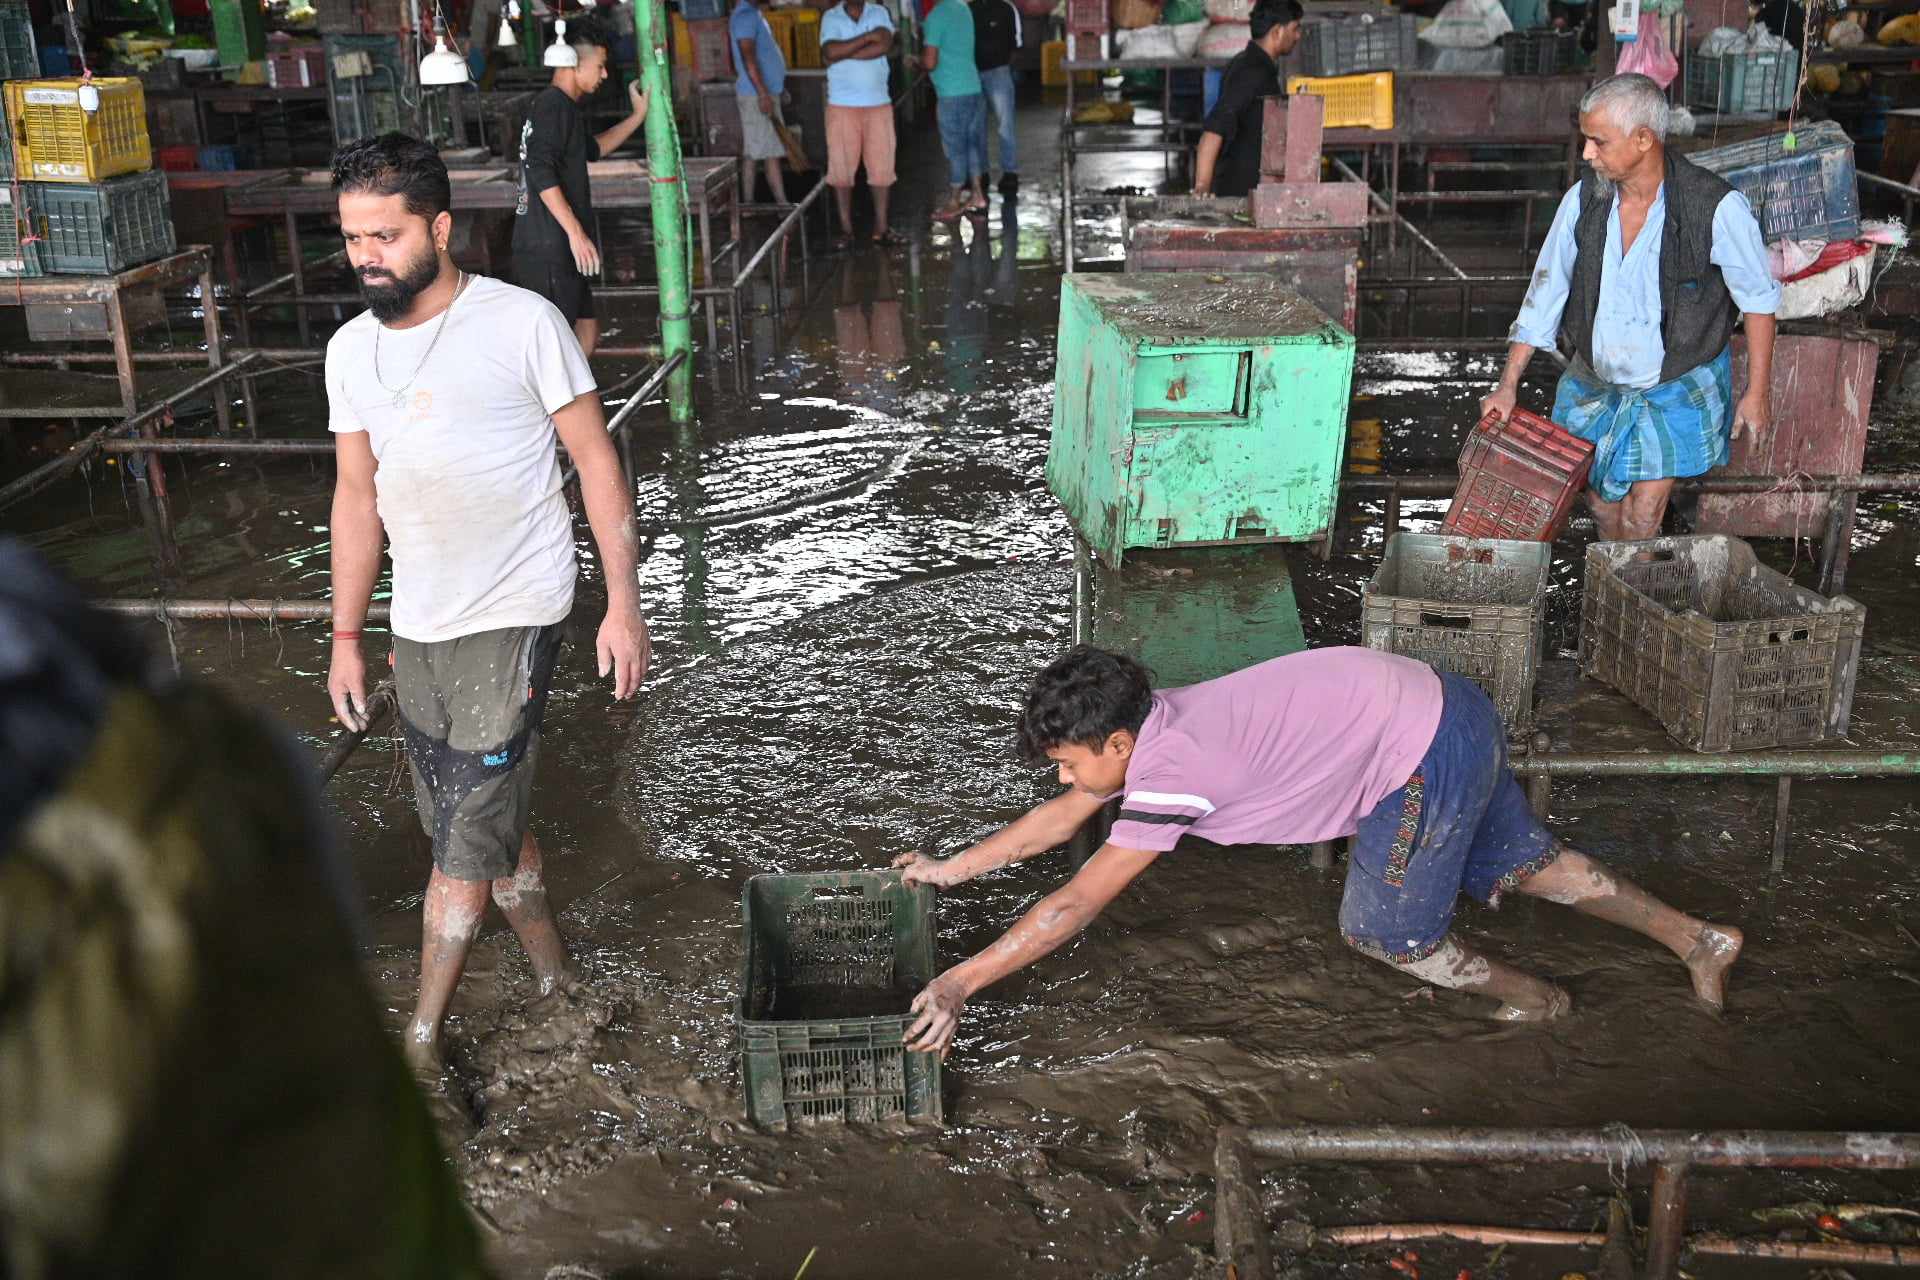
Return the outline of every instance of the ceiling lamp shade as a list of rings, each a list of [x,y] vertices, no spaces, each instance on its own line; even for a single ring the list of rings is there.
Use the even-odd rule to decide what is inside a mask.
[[[439,87],[467,84],[471,79],[467,62],[449,48],[444,35],[436,35],[434,49],[425,56],[420,65],[419,73],[422,86]]]
[[[578,52],[565,41],[566,24],[564,18],[556,21],[556,29],[554,42],[546,48],[543,57],[543,65],[549,68],[573,68],[578,66]]]

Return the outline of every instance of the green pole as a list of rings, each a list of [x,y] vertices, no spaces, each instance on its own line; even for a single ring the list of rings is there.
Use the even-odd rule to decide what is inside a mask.
[[[521,47],[525,66],[537,72],[543,71],[542,27],[534,12],[535,0],[525,0],[522,6],[523,22],[521,33]],[[506,0],[502,0],[502,21],[506,21]]]
[[[679,137],[673,109],[672,68],[667,47],[667,18],[663,0],[635,0],[636,43],[642,79],[650,98],[645,134],[651,189],[650,207],[660,296],[663,356],[685,353],[686,359],[667,382],[670,417],[675,424],[693,421],[692,373],[691,276],[687,230],[687,211]]]

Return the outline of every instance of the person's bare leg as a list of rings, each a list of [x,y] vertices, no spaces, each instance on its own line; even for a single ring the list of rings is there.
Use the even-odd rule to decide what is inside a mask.
[[[777,204],[784,205],[789,203],[784,188],[784,179],[781,166],[781,159],[771,157],[763,162],[767,182]]]
[[[1519,892],[1569,906],[1584,913],[1633,930],[1663,944],[1687,965],[1696,996],[1715,1010],[1723,1009],[1727,976],[1743,945],[1743,932],[1730,926],[1713,925],[1674,909],[1591,858],[1562,846],[1556,860],[1518,885]]]
[[[850,239],[853,235],[852,214],[852,188],[835,186],[833,191],[840,223],[844,236]]]
[[[1357,949],[1409,975],[1436,986],[1490,996],[1502,1002],[1491,1017],[1504,1021],[1541,1021],[1561,1016],[1571,1009],[1571,998],[1563,989],[1466,946],[1449,933],[1434,952],[1421,960],[1401,961],[1369,946],[1356,944]]]
[[[596,318],[582,318],[575,321],[573,326],[576,337],[584,354],[591,357],[596,349],[599,326]]]
[[[1625,536],[1622,532],[1622,502],[1604,502],[1590,489],[1585,493],[1586,503],[1595,523],[1598,539],[1602,541],[1621,541]]]
[[[874,235],[878,236],[884,233],[888,226],[888,215],[891,185],[868,188],[874,207]]]
[[[491,881],[492,896],[513,929],[532,965],[541,995],[547,995],[569,980],[566,949],[551,910],[543,875],[543,866],[537,843],[530,831],[524,836],[515,874]]]
[[[1662,524],[1674,484],[1673,478],[1634,482],[1620,505],[1622,537],[1627,540],[1646,540],[1660,536]]]
[[[441,1030],[450,1001],[463,973],[467,955],[479,929],[487,899],[490,882],[457,880],[434,868],[424,899],[420,986],[417,1006],[406,1033],[404,1046],[407,1059],[417,1071],[437,1075],[442,1068]]]

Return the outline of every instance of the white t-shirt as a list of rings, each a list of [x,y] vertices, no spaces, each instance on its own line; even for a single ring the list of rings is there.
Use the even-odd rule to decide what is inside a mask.
[[[367,431],[378,466],[375,477],[378,510],[387,532],[392,563],[392,630],[409,641],[432,642],[508,627],[551,625],[570,611],[577,572],[571,522],[564,499],[552,414],[597,386],[574,334],[559,311],[541,296],[491,278],[475,275],[446,316],[445,330],[427,357],[439,318],[404,330],[383,329],[368,311],[343,324],[328,343],[325,374],[332,432]],[[394,393],[405,387],[404,404],[396,408]]]

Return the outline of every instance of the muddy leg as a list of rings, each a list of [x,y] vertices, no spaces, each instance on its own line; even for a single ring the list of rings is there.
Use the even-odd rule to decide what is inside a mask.
[[[532,965],[542,995],[548,994],[567,980],[567,957],[564,943],[551,910],[544,882],[540,852],[534,837],[529,831],[523,838],[518,865],[514,875],[492,881],[492,896],[514,930]]]
[[[1555,861],[1520,884],[1517,891],[1575,908],[1584,913],[1633,930],[1661,943],[1687,964],[1696,996],[1715,1010],[1723,1008],[1727,974],[1744,943],[1741,931],[1732,927],[1713,925],[1674,909],[1596,861],[1562,846]]]
[[[424,902],[420,989],[417,1007],[405,1038],[405,1055],[416,1070],[437,1075],[442,1068],[441,1029],[453,993],[461,977],[469,949],[477,935],[486,904],[489,882],[457,880],[444,874],[436,867],[431,875]]]
[[[1459,943],[1453,935],[1448,935],[1434,952],[1421,960],[1401,961],[1364,944],[1355,943],[1356,948],[1416,978],[1436,986],[1487,995],[1503,1002],[1492,1016],[1503,1021],[1540,1021],[1560,1016],[1571,1008],[1571,998],[1560,988]]]

